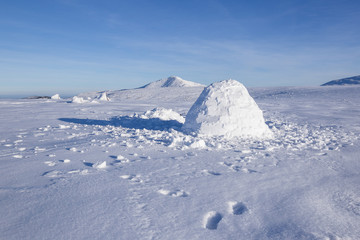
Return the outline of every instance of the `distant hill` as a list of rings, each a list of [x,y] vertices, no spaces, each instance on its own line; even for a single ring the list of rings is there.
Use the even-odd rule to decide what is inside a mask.
[[[24,99],[51,99],[51,97],[49,96],[31,96],[27,97],[22,98]]]
[[[320,85],[322,86],[326,86],[343,85],[351,85],[360,84],[360,75],[351,77],[348,78],[344,78],[327,82],[327,83]]]
[[[92,92],[82,93],[77,96],[89,101],[97,100],[101,94],[105,92],[107,96],[110,100],[123,101],[143,101],[147,103],[158,102],[163,102],[164,104],[172,102],[194,102],[203,90],[205,86],[201,84],[181,79],[180,77],[173,76],[153,82],[139,88],[132,89],[112,90],[99,92]]]
[[[205,87],[204,85],[197,83],[185,80],[179,77],[175,76],[171,76],[171,77],[166,78],[158,80],[159,81],[152,82],[144,86],[143,86],[139,88],[157,88],[176,87]]]

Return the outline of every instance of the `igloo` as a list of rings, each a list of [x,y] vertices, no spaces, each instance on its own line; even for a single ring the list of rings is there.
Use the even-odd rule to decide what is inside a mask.
[[[214,83],[205,88],[202,92],[199,97],[190,109],[187,115],[183,128],[184,132],[194,132],[201,135],[214,136],[223,136],[228,138],[235,137],[263,139],[266,138],[271,138],[273,134],[265,123],[262,111],[260,109],[243,84],[235,80],[230,80],[232,79]]]

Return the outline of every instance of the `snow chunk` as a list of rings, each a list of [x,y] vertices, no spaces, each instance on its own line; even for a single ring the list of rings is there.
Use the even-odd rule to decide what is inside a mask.
[[[51,96],[51,99],[56,100],[60,100],[61,99],[59,94],[54,94],[56,95]]]
[[[98,162],[92,165],[93,168],[102,169],[106,168],[107,164],[106,161],[102,161],[104,162]]]
[[[74,96],[72,99],[72,103],[84,103],[89,101],[85,100],[81,97]]]
[[[259,108],[254,100],[249,94],[247,90],[242,84],[235,80],[230,80],[232,79],[214,83],[204,89],[199,97],[188,112],[183,129],[186,132],[194,132],[202,135],[215,136],[224,136],[228,138],[234,137],[253,138],[268,138],[272,137],[272,133],[265,123],[262,112]]]
[[[179,121],[177,122],[183,123],[185,122],[185,118],[180,115],[180,114],[176,112],[171,109],[167,109],[159,107],[151,110],[147,111],[143,114],[139,116],[140,118],[145,119],[158,118],[165,121],[174,120]]]
[[[97,98],[98,100],[103,101],[110,101],[109,97],[108,97],[106,92],[104,92],[100,94]]]
[[[192,143],[191,143],[190,147],[192,148],[199,149],[206,148],[206,144],[204,140],[200,139],[196,141],[195,141]]]

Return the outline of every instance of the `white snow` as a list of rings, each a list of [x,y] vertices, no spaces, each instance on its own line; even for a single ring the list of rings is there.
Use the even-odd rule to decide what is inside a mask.
[[[97,98],[98,100],[103,101],[110,101],[109,97],[108,97],[106,92],[102,92]]]
[[[84,103],[89,101],[83,99],[82,97],[75,96],[72,98],[72,102],[75,103]]]
[[[226,81],[216,82],[205,88],[199,97],[189,111],[186,117],[186,121],[183,127],[184,130],[188,132],[194,132],[202,135],[215,136],[224,136],[229,138],[234,137],[239,137],[268,138],[273,135],[265,123],[262,112],[251,96],[249,94],[247,90],[242,84],[235,80],[224,80]]]
[[[106,91],[111,100],[90,105],[100,92],[86,93],[81,95],[89,104],[74,104],[68,101],[58,101],[19,99],[0,99],[0,238],[9,240],[24,239],[253,239],[360,239],[360,163],[359,159],[360,153],[360,87],[301,87],[249,88],[250,94],[263,113],[263,118],[273,134],[272,138],[260,139],[189,134],[181,130],[182,122],[139,117],[149,110],[160,107],[184,115],[203,91],[203,87],[191,87],[147,88],[116,91]]]
[[[54,94],[56,95],[51,96],[51,99],[56,100],[60,100],[61,98],[59,94]]]
[[[215,211],[210,211],[204,216],[203,223],[204,228],[211,230],[216,230],[220,221],[222,220],[222,215],[219,213]]]
[[[93,168],[102,169],[106,168],[107,165],[106,161],[102,161],[104,162],[97,162],[92,165]]]
[[[178,123],[183,123],[185,122],[185,118],[180,115],[180,114],[176,112],[171,109],[167,109],[160,107],[158,107],[151,110],[146,111],[146,112],[139,116],[140,118],[145,119],[157,118],[162,120],[167,121],[174,120],[180,122]]]

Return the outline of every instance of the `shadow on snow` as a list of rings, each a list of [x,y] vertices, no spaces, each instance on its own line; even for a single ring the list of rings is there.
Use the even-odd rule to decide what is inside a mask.
[[[180,130],[183,124],[175,120],[162,120],[158,118],[144,119],[136,117],[124,116],[118,117],[113,117],[108,120],[85,119],[71,118],[59,118],[58,120],[65,122],[72,123],[88,125],[112,126],[119,127],[138,129],[156,130],[165,131],[171,129]]]

